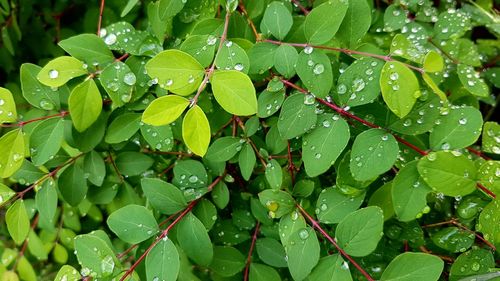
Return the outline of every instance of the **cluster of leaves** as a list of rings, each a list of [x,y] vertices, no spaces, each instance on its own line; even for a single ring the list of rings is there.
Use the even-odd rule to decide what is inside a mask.
[[[122,19],[102,24],[109,13],[103,0],[92,17],[98,22],[97,33],[72,34],[57,43],[64,55],[41,59],[40,66],[26,62],[20,68],[20,85],[13,79],[0,90],[0,224],[0,280],[341,280],[492,280],[500,278],[498,249],[500,241],[500,164],[500,125],[490,120],[496,107],[500,73],[498,65],[500,21],[488,1],[466,3],[401,0],[385,3],[362,0],[245,0],[198,0],[118,1]],[[8,31],[12,24],[1,26],[5,50],[15,53]],[[16,6],[0,0],[0,14],[12,14]],[[128,19],[141,19],[134,25]]]

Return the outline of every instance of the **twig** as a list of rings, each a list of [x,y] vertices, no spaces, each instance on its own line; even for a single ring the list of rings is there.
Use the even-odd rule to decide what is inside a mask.
[[[247,281],[249,277],[249,270],[251,262],[252,256],[252,255],[260,228],[260,223],[258,220],[252,237],[252,240],[248,254],[246,262],[246,264],[244,272],[244,281]]]

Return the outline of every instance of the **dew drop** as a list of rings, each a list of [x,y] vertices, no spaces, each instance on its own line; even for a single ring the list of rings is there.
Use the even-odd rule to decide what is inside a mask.
[[[48,74],[50,79],[54,79],[58,78],[59,74],[59,72],[57,70],[53,69],[51,70],[50,70]]]
[[[313,52],[314,48],[311,46],[306,46],[304,49],[304,53],[307,54],[311,54]]]
[[[117,36],[115,34],[111,33],[112,34],[107,35],[104,40],[105,44],[110,45],[111,45],[115,44],[117,40]]]
[[[324,68],[325,69],[323,64],[316,64],[313,69],[313,73],[317,75],[322,74],[324,72]]]
[[[134,73],[130,72],[126,74],[125,75],[123,79],[123,82],[126,84],[131,86],[135,84],[136,82],[136,77]]]

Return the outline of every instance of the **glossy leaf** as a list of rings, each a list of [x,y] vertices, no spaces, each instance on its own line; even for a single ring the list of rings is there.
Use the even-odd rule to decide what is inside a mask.
[[[399,117],[402,118],[406,116],[411,110],[417,99],[420,95],[418,80],[413,72],[403,64],[395,61],[386,62],[382,70],[380,81],[380,86],[383,98],[390,110]]]
[[[1,137],[0,138],[0,178],[6,178],[11,176],[22,166],[25,155],[25,146],[24,133],[19,129],[10,131]]]
[[[444,262],[439,258],[429,254],[421,253],[404,253],[397,256],[387,267],[383,273],[381,279],[383,281],[395,280],[414,281],[438,281],[444,266]]]
[[[310,228],[302,228],[292,234],[284,248],[288,257],[287,263],[291,275],[294,280],[302,280],[309,275],[313,268],[315,267],[319,260],[320,252],[320,246],[314,229]]]
[[[54,156],[59,150],[61,146],[63,141],[64,126],[64,122],[62,119],[55,118],[41,121],[33,130],[30,137],[31,157],[32,161],[34,165],[39,166],[43,164],[54,157]]]
[[[68,101],[69,109],[74,126],[79,132],[83,132],[93,124],[98,118],[102,110],[102,99],[99,91],[94,81],[90,79],[76,86],[72,91]]]
[[[189,213],[180,221],[176,227],[177,231],[176,232],[179,245],[188,256],[198,264],[203,265],[208,265],[212,262],[214,255],[214,248],[205,228],[201,221],[192,214]]]
[[[162,213],[167,214],[173,214],[184,209],[187,204],[185,199],[182,193],[178,188],[171,184],[163,181],[159,179],[148,178],[144,178],[141,182],[143,192],[148,199],[152,207]]]
[[[327,96],[333,84],[333,73],[330,58],[321,50],[317,50],[312,47],[308,46],[301,51],[295,68],[298,75],[308,90],[317,97],[324,98]]]
[[[180,261],[179,254],[176,247],[171,240],[166,237],[158,242],[152,249],[148,254],[145,261],[146,273],[148,280],[156,280],[154,279],[169,281],[176,281],[179,273],[180,265]]]
[[[348,2],[340,1],[328,1],[316,7],[308,14],[304,23],[304,30],[305,36],[310,44],[322,44],[328,42],[337,32],[345,16],[349,6]]]
[[[308,95],[296,94],[287,98],[283,104],[278,122],[278,129],[280,136],[284,139],[290,139],[302,135],[310,129],[316,124],[317,118],[314,105],[315,101],[313,96]]]
[[[17,117],[16,105],[11,92],[8,89],[0,87],[0,124],[5,123],[12,123],[16,121]]]
[[[132,244],[140,243],[156,234],[159,230],[158,225],[151,212],[143,206],[131,204],[117,210],[110,215],[107,220],[107,223],[110,229],[121,239],[126,242]]]
[[[371,11],[370,7],[366,1],[360,0],[355,0],[353,1],[349,1],[349,6],[337,33],[337,37],[343,42],[350,47],[354,47],[357,43],[367,32],[371,24]]]
[[[67,56],[62,56],[52,60],[45,65],[40,71],[37,76],[37,79],[43,84],[52,87],[59,87],[65,84],[70,80],[76,77],[82,76],[87,73],[83,63],[75,58]]]
[[[334,186],[322,190],[318,198],[316,205],[316,213],[319,221],[323,223],[330,224],[338,223],[344,219],[345,217],[359,208],[363,202],[364,196],[351,197],[342,193],[338,188]]]
[[[206,116],[202,109],[196,105],[189,109],[184,118],[182,126],[182,137],[187,147],[196,154],[200,156],[204,156],[206,154],[210,141],[211,136],[210,131],[210,126]]]
[[[257,100],[254,87],[249,77],[242,72],[231,70],[218,70],[220,71],[215,71],[211,78],[212,89],[217,102],[221,105],[223,109],[232,114],[237,115],[244,115],[242,116],[251,115],[257,113]]]
[[[189,101],[185,98],[174,95],[168,95],[156,99],[147,107],[142,116],[142,121],[147,124],[155,126],[160,126],[169,124],[177,120],[184,111],[189,105]]]
[[[23,199],[17,201],[9,207],[5,215],[5,220],[7,227],[7,229],[11,237],[17,245],[22,244],[28,235],[30,228],[30,223]]]
[[[291,28],[293,23],[293,19],[291,14],[289,10],[285,6],[283,2],[273,1],[266,7],[263,18],[261,22],[260,27],[261,31],[272,34],[275,38],[283,40]]]
[[[73,57],[79,60],[83,61],[88,65],[101,65],[113,62],[114,58],[115,59],[112,53],[106,45],[98,36],[94,34],[90,34],[86,33],[70,37],[59,42],[58,45]]]

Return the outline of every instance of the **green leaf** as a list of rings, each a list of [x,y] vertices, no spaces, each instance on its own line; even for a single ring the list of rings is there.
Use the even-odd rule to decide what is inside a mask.
[[[333,74],[331,62],[328,56],[321,50],[316,50],[309,46],[301,51],[295,68],[298,75],[308,90],[317,97],[324,98],[329,94],[333,84]]]
[[[101,73],[99,77],[101,84],[111,99],[114,107],[119,107],[130,101],[132,97],[134,91],[134,87],[137,82],[137,77],[132,71],[128,65],[120,61],[116,61],[106,67]]]
[[[202,222],[191,213],[189,213],[177,224],[176,229],[177,237],[179,245],[186,254],[197,264],[207,266],[212,262],[214,254],[214,249],[212,243]]]
[[[234,137],[221,137],[213,142],[211,146],[209,147],[205,158],[210,161],[219,162],[224,162],[229,160],[241,150],[244,140]]]
[[[417,161],[413,161],[406,164],[396,175],[393,181],[392,194],[392,199],[395,213],[398,219],[398,220],[406,222],[416,219],[424,210],[427,206],[427,202],[426,198],[428,193],[433,190],[421,179],[417,169]]]
[[[430,147],[434,150],[438,150],[442,149],[444,150],[464,148],[476,142],[480,135],[483,122],[481,112],[473,107],[461,107],[459,108],[453,108],[448,110],[446,115],[440,117],[440,122],[433,129],[429,137]]]
[[[227,70],[233,70],[240,71],[244,73],[248,73],[250,66],[250,64],[248,56],[244,49],[237,44],[232,41],[225,41],[222,47],[218,52],[215,60],[215,64],[218,69]]]
[[[420,175],[429,186],[435,191],[448,196],[463,196],[473,192],[476,188],[476,184],[475,181],[477,170],[473,162],[463,155],[454,151],[440,151],[438,152],[432,152],[420,159],[417,167]]]
[[[450,271],[450,280],[455,281],[460,280],[465,277],[469,276],[473,277],[475,275],[481,274],[488,273],[490,268],[495,268],[495,261],[492,252],[486,249],[476,248],[461,254],[457,257],[455,261],[452,265]]]
[[[238,162],[241,174],[243,178],[244,179],[248,181],[251,176],[256,163],[256,157],[254,151],[250,143],[245,143],[242,147],[239,156]]]
[[[152,158],[142,153],[129,151],[131,152],[123,152],[118,155],[115,160],[116,165],[119,171],[124,175],[128,176],[132,176],[139,175],[145,171],[153,165],[154,161]]]
[[[390,51],[391,55],[401,57],[414,62],[421,64],[424,60],[425,55],[422,50],[417,47],[406,35],[401,34],[397,34],[393,39],[391,43]]]
[[[76,162],[63,171],[59,177],[58,182],[59,189],[63,198],[66,202],[72,206],[77,206],[85,197],[88,191],[88,187],[83,168],[79,161]]]
[[[271,266],[276,267],[287,267],[286,254],[283,246],[276,240],[272,238],[266,237],[265,238],[261,238],[257,240],[255,245],[256,247],[256,251],[260,259],[265,263]]]
[[[204,67],[209,67],[213,60],[216,47],[217,39],[214,35],[192,35],[187,37],[185,41],[183,41],[180,47],[180,50],[187,53],[192,56]],[[246,61],[248,66],[249,62],[247,57]]]
[[[43,241],[40,238],[34,231],[30,231],[27,239],[28,239],[29,242],[27,246],[30,253],[39,260],[47,260],[48,256],[47,250],[44,247]]]
[[[179,254],[176,247],[170,239],[169,240],[167,236],[158,242],[146,256],[145,266],[146,270],[146,275],[148,280],[157,280],[173,281],[177,280],[180,268],[180,261]]]
[[[285,77],[288,78],[294,76],[296,71],[295,68],[298,58],[298,53],[295,47],[287,44],[283,44],[278,47],[275,53],[274,58],[274,65],[277,71]]]
[[[471,66],[463,64],[459,64],[457,68],[457,73],[460,81],[465,89],[470,93],[475,96],[480,97],[487,97],[491,94],[488,86],[484,80],[484,79],[480,78],[479,73]]]
[[[311,11],[306,17],[304,24],[304,34],[309,44],[314,44],[319,45],[330,41],[337,32],[347,12],[349,5],[347,1],[334,0],[336,1],[327,1],[311,10]]]
[[[77,280],[81,278],[81,276],[79,272],[73,267],[69,265],[63,265],[58,272],[56,277],[55,277],[54,281],[64,281],[65,279],[68,280]]]
[[[209,266],[209,268],[219,275],[224,277],[228,277],[233,276],[244,268],[245,264],[245,258],[242,253],[235,248],[226,246],[215,246],[213,250],[214,252],[213,260]]]
[[[113,212],[107,219],[107,223],[110,229],[122,240],[130,244],[137,244],[155,235],[159,230],[158,225],[150,210],[149,210],[143,206],[130,204]]]
[[[337,187],[333,186],[322,190],[318,198],[316,205],[316,213],[318,218],[320,222],[327,224],[331,224],[338,223],[344,219],[347,215],[355,211],[360,207],[363,202],[364,196],[351,197],[341,193]]]
[[[423,67],[426,72],[439,72],[443,70],[444,66],[444,61],[440,54],[435,51],[430,51],[430,52],[426,54],[425,59],[424,57]]]
[[[278,47],[279,46],[266,42],[259,42],[252,46],[252,48],[248,51],[248,55],[251,63],[250,68],[249,74],[262,74],[274,66],[274,59],[275,53]]]
[[[142,135],[151,148],[155,149],[160,151],[167,152],[172,150],[174,146],[174,141],[172,129],[169,125],[158,126],[154,126],[145,124],[140,125],[140,130]]]
[[[19,129],[10,131],[1,137],[0,138],[0,178],[6,178],[11,176],[22,166],[25,155],[25,148],[24,133]]]
[[[371,17],[371,9],[367,1],[363,0],[354,0],[349,2],[348,0],[349,6],[337,33],[336,34],[338,39],[343,42],[349,47],[355,47],[360,39],[365,35],[370,27],[372,18]]]
[[[500,224],[498,224],[500,213],[500,199],[497,198],[491,202],[484,208],[479,217],[479,221],[478,223],[477,230],[484,234],[484,239],[494,244],[496,248],[500,247]]]
[[[468,30],[472,28],[470,20],[470,16],[460,10],[450,9],[439,14],[437,21],[434,26],[434,37],[441,40],[451,38],[458,38],[463,36]]]
[[[37,79],[43,84],[52,87],[58,87],[62,86],[72,79],[84,75],[88,73],[85,68],[83,62],[75,58],[68,56],[62,56],[54,59],[48,62],[40,71],[37,76]]]
[[[128,1],[126,5],[123,9],[120,15],[122,17],[126,16],[139,2],[139,0],[128,0]]]
[[[425,133],[431,130],[437,123],[441,122],[440,117],[440,110],[442,107],[440,103],[440,100],[437,95],[431,95],[428,99],[422,102],[417,102],[413,108],[408,115],[401,119],[393,114],[389,120],[390,125],[390,129],[402,134],[409,135],[417,135]]]
[[[57,210],[58,202],[58,195],[56,187],[54,185],[54,181],[51,179],[46,181],[38,191],[35,196],[36,206],[39,213],[40,219],[39,225],[44,226],[50,226],[51,229],[55,222],[55,218]]]
[[[187,1],[179,0],[160,0],[159,3],[159,15],[160,19],[164,20],[172,18],[182,10],[184,6]]]
[[[120,115],[110,123],[105,138],[106,142],[111,144],[123,142],[129,140],[139,129],[140,125],[140,121],[141,115],[138,113],[125,113]]]
[[[293,198],[290,194],[284,191],[278,190],[274,190],[266,189],[258,194],[261,204],[267,208],[269,212],[269,216],[272,218],[279,218],[286,214],[290,213],[293,209],[295,205]]]
[[[68,100],[69,109],[74,126],[78,132],[83,132],[93,124],[98,118],[102,110],[102,99],[99,91],[95,83],[92,79],[83,82],[73,89]]]
[[[51,87],[44,85],[38,81],[37,76],[42,68],[36,65],[28,63],[21,64],[20,72],[21,88],[22,88],[23,96],[30,104],[38,108],[46,110],[51,110],[60,107],[60,102],[59,91],[54,91]]]
[[[438,281],[444,266],[444,262],[438,257],[429,254],[421,253],[414,253],[408,252],[399,255],[391,261],[384,271],[380,280],[385,281]]]
[[[143,178],[141,181],[142,191],[143,189],[144,194],[153,208],[161,213],[166,214],[173,214],[184,209],[188,205],[181,191],[175,186],[169,183],[163,181],[159,179],[149,178]]]
[[[11,237],[17,245],[22,244],[27,237],[30,230],[30,223],[29,219],[28,214],[25,207],[24,200],[21,199],[14,202],[7,210],[5,216],[5,220],[7,227],[7,229]]]
[[[146,69],[151,78],[156,79],[161,87],[178,95],[186,96],[197,90],[204,76],[204,68],[199,62],[190,55],[182,51],[171,49],[160,53],[147,62]]]
[[[475,238],[474,234],[466,230],[461,229],[457,227],[447,227],[443,228],[436,232],[431,234],[431,238],[435,245],[443,249],[452,253],[456,253],[463,252],[474,244],[474,240]]]
[[[16,105],[11,92],[8,89],[0,87],[0,124],[5,123],[13,123],[17,120],[17,116]]]
[[[172,183],[181,188],[181,190],[192,188],[199,189],[207,186],[208,179],[208,175],[204,165],[201,162],[193,160],[181,160],[177,161],[173,169],[174,177]]]
[[[265,118],[270,116],[277,112],[280,108],[285,98],[285,91],[281,90],[277,92],[273,92],[266,90],[259,94],[258,99],[258,109],[257,116],[260,118]]]
[[[394,3],[388,6],[384,13],[384,31],[390,32],[393,31],[400,29],[405,25],[407,18],[408,10],[407,12],[404,8],[399,5]]]
[[[350,138],[350,134],[349,127],[346,121],[338,115],[330,114],[322,114],[318,119],[316,128],[314,129],[303,137],[302,148],[302,155],[306,173],[310,177],[314,177],[325,173],[333,164],[345,148]]]
[[[383,67],[380,79],[380,86],[383,98],[390,110],[399,117],[402,118],[406,116],[411,110],[417,99],[420,96],[419,85],[418,81],[414,73],[407,67],[403,63],[395,61],[390,61],[385,63],[384,67]]]
[[[82,275],[89,275],[93,273],[96,277],[107,277],[117,273],[121,266],[115,254],[108,243],[103,238],[96,234],[89,234],[79,235],[75,237],[74,241],[76,256],[82,268]],[[109,240],[106,235],[104,238]]]
[[[249,280],[252,281],[281,281],[281,278],[277,271],[271,267],[268,266],[255,263],[251,263],[250,265],[249,276]]]
[[[500,125],[496,122],[485,122],[484,125],[482,137],[482,145],[483,151],[489,153],[500,154],[500,146],[498,142],[495,140],[500,139]]]
[[[188,99],[179,96],[173,95],[168,95],[156,99],[151,103],[149,105],[144,112],[142,117],[142,121],[147,124],[155,126],[160,126],[169,124],[177,120],[179,116],[183,113],[190,103]]]
[[[48,161],[53,158],[55,154],[59,151],[63,141],[64,127],[64,119],[53,118],[40,122],[33,130],[30,137],[31,157],[33,164],[37,166],[40,166]]]
[[[2,204],[7,201],[15,195],[16,193],[11,189],[7,186],[2,183],[0,183],[0,204]]]
[[[314,105],[315,101],[312,95],[295,94],[288,97],[283,104],[278,122],[278,128],[280,136],[284,139],[291,139],[299,136],[305,133],[315,125],[317,120],[317,116]]]
[[[224,182],[219,182],[213,189],[211,193],[213,203],[220,209],[224,209],[227,205],[228,204],[230,199],[229,198],[230,195],[227,186]]]
[[[204,156],[206,154],[210,141],[211,136],[210,129],[210,125],[206,116],[202,109],[198,105],[194,105],[193,107],[189,109],[184,118],[182,126],[182,137],[184,141],[186,146],[194,153],[200,156]]]
[[[384,220],[386,221],[393,217],[395,213],[392,200],[392,186],[393,188],[392,181],[384,184],[373,192],[370,197],[368,202],[368,206],[376,206],[382,209],[384,216]]]
[[[350,165],[350,169],[354,178],[359,181],[365,181],[374,178],[390,169],[396,161],[399,151],[399,147],[395,138],[382,129],[369,129],[358,135],[355,140],[352,147]]]
[[[221,105],[223,109],[232,114],[243,116],[257,114],[257,101],[255,89],[249,77],[245,74],[238,71],[230,70],[219,70],[214,72],[211,78],[212,89],[217,102]]]
[[[339,223],[336,229],[335,236],[338,241],[339,246],[348,254],[352,256],[359,257],[366,256],[375,250],[380,239],[383,235],[383,230],[384,218],[382,210],[378,207],[372,206],[370,207],[363,208],[349,214]]]
[[[287,263],[291,275],[294,280],[302,280],[309,275],[313,268],[315,267],[319,260],[320,254],[320,246],[314,229],[309,227],[300,229],[293,234],[291,236],[285,246],[285,250],[288,257]]]
[[[260,30],[264,33],[271,34],[275,37],[280,40],[284,39],[290,30],[293,24],[293,19],[291,14],[289,10],[285,7],[284,3],[276,1],[272,1],[267,7],[264,13],[260,26]]]
[[[271,188],[277,190],[281,188],[282,184],[283,174],[281,168],[281,167],[276,159],[271,159],[267,164],[265,170],[265,176],[268,183]]]
[[[349,265],[342,258],[340,254],[334,254],[321,258],[318,264],[314,269],[307,279],[310,281],[352,281],[351,274],[349,270]]]
[[[74,36],[68,38],[59,42],[58,45],[71,56],[79,60],[84,61],[88,65],[98,65],[102,66],[113,62],[115,58],[112,53],[104,42],[97,35],[85,33]]]
[[[97,186],[102,186],[104,179],[106,175],[106,169],[104,161],[102,157],[99,153],[95,151],[91,151],[91,152],[85,155],[84,162],[84,170],[88,177],[89,182]]]

